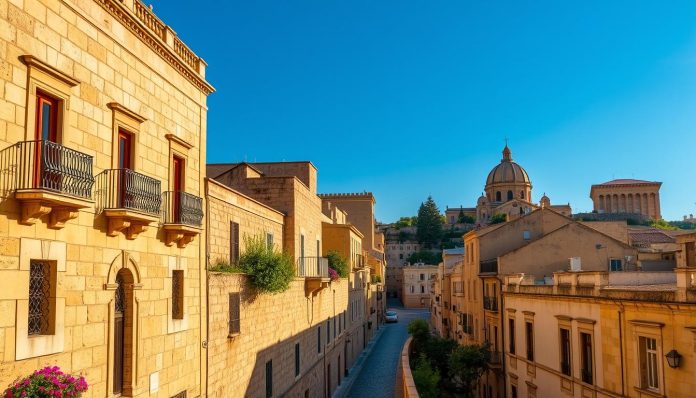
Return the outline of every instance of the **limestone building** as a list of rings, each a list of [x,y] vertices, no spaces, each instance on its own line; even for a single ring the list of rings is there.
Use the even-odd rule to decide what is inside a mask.
[[[90,386],[87,396],[104,397],[200,396],[206,375],[202,350],[202,327],[206,322],[201,294],[205,289],[203,254],[204,230],[202,200],[206,142],[207,96],[214,90],[205,79],[205,64],[144,4],[136,0],[38,1],[6,2],[0,5],[0,181],[2,189],[0,200],[0,336],[0,383],[3,387],[45,365],[57,365],[67,372],[84,374]]]
[[[323,203],[316,192],[316,170],[310,162],[279,162],[273,163],[208,164],[207,197],[210,219],[208,250],[211,265],[235,263],[245,249],[245,236],[259,236],[277,249],[291,254],[296,268],[296,277],[287,291],[273,295],[255,293],[246,275],[217,272],[209,272],[209,313],[207,397],[267,397],[271,396],[308,397],[331,396],[342,382],[351,367],[379,326],[379,313],[377,309],[383,300],[363,246],[365,234],[351,223],[348,212],[331,203]],[[326,253],[335,251],[348,260],[350,269],[348,277],[332,281],[329,277]],[[370,241],[379,242],[378,238],[371,237]]]
[[[401,296],[404,307],[409,308],[430,308],[432,282],[437,278],[438,266],[434,265],[428,265],[421,263],[414,264],[402,267],[402,275],[403,284]]]
[[[590,196],[593,202],[593,208],[595,212],[602,214],[613,214],[617,213],[632,214],[639,214],[655,220],[661,219],[659,190],[662,184],[661,182],[647,181],[631,179],[616,179],[600,184],[596,184],[591,186]]]

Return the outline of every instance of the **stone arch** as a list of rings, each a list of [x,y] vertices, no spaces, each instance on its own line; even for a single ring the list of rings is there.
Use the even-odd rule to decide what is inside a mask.
[[[126,251],[124,250],[115,257],[110,266],[107,276],[107,281],[105,287],[106,290],[116,289],[116,276],[121,269],[125,269],[129,270],[132,277],[132,283],[135,289],[142,287],[139,266],[133,257]]]

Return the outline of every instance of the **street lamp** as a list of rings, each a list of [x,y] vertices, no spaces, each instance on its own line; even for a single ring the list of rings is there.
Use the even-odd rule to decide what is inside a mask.
[[[682,357],[682,355],[678,353],[675,349],[670,350],[665,356],[667,359],[668,365],[672,368],[677,368],[680,366],[680,362]]]

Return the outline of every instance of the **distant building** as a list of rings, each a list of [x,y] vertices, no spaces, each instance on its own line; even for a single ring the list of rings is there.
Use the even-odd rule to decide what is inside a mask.
[[[656,220],[661,219],[659,190],[662,184],[661,182],[639,180],[633,179],[616,179],[600,184],[596,184],[591,186],[590,196],[593,201],[593,208],[595,212],[602,214],[606,213],[613,214],[617,213],[640,214]]]
[[[407,266],[402,268],[402,275],[403,285],[401,297],[403,304],[406,308],[429,308],[430,304],[432,284],[436,278],[438,270],[438,266],[434,265],[428,265],[421,263]]]
[[[515,219],[541,207],[548,207],[565,216],[571,216],[572,210],[569,204],[557,205],[552,205],[549,197],[544,194],[538,204],[532,203],[532,183],[526,170],[517,163],[513,161],[510,148],[506,145],[502,152],[503,158],[488,174],[483,194],[479,197],[475,208],[454,207],[446,209],[446,222],[453,225],[461,212],[474,217],[478,225],[488,225],[492,217],[498,214],[504,215],[507,220]]]

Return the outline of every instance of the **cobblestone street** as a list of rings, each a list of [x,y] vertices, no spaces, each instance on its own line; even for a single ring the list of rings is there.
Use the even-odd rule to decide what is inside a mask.
[[[384,324],[385,329],[379,341],[371,352],[357,377],[356,381],[347,396],[357,398],[393,398],[395,391],[396,375],[401,349],[408,336],[407,325],[411,320],[419,318],[429,319],[429,310],[403,308],[398,300],[389,299],[389,308],[397,311],[399,319],[398,323]]]

